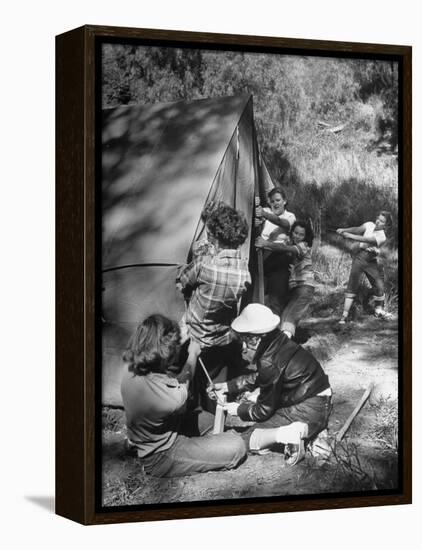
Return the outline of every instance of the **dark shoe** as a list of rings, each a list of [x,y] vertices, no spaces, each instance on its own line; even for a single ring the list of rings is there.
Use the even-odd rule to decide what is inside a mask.
[[[288,466],[294,466],[305,457],[305,441],[308,437],[308,424],[301,422],[295,422],[287,426],[279,428],[280,434],[279,442],[284,444],[284,451],[285,461]]]
[[[381,319],[385,320],[389,320],[393,317],[391,313],[384,311],[386,310],[380,309],[382,310],[375,310],[375,314],[374,312],[375,317]]]
[[[284,455],[286,464],[289,466],[293,466],[295,465],[305,458],[305,442],[302,438],[298,444],[289,444],[285,445]]]

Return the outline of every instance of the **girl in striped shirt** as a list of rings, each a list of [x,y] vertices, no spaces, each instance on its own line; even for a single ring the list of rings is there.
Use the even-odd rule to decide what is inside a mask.
[[[289,283],[289,289],[287,302],[281,314],[281,329],[288,337],[292,337],[295,333],[296,327],[300,319],[302,319],[307,311],[311,302],[315,291],[314,276],[311,255],[311,249],[313,242],[313,232],[309,224],[303,221],[295,221],[292,226],[290,236],[291,244],[287,244],[258,240],[255,244],[274,251],[283,252],[289,255],[291,259]]]

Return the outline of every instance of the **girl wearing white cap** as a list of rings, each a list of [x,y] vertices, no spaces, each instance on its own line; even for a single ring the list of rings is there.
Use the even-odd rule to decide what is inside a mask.
[[[257,372],[236,378],[225,383],[216,384],[216,389],[230,395],[259,388],[260,392],[255,403],[251,402],[240,403],[234,402],[227,403],[226,408],[229,414],[238,416],[245,421],[257,422],[242,435],[250,451],[261,451],[277,444],[284,444],[287,449],[291,444],[295,445],[290,462],[295,463],[303,457],[305,442],[314,438],[327,427],[331,406],[331,390],[328,378],[320,364],[311,353],[292,341],[278,329],[280,318],[268,308],[260,304],[249,304],[232,323],[232,328],[242,340],[256,349],[254,361],[257,367]]]

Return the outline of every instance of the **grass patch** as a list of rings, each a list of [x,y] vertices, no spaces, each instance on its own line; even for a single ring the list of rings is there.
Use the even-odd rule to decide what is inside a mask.
[[[317,282],[327,284],[333,287],[338,287],[343,285],[348,279],[352,262],[349,254],[346,250],[342,250],[330,244],[323,244],[320,246],[315,248],[312,253],[313,266]]]
[[[372,440],[376,442],[382,447],[386,449],[397,451],[398,447],[398,410],[397,401],[389,396],[385,397],[381,395],[376,403],[372,404],[372,408],[375,413],[375,422],[373,427],[368,435]]]
[[[389,449],[380,451],[379,445],[372,453],[366,448],[348,439],[338,442],[332,437],[330,443],[332,450],[331,456],[324,460],[308,456],[303,464],[300,479],[304,483],[311,483],[315,492],[324,493],[342,492],[343,493],[397,488],[397,454]]]
[[[363,463],[359,447],[358,445],[345,441],[338,443],[332,437],[331,442],[332,452],[328,459],[324,460],[307,458],[304,468],[304,472],[303,476],[314,478],[319,487],[320,492],[350,492],[366,490],[372,490],[377,488],[375,482],[376,477],[374,471],[368,465]]]
[[[103,431],[114,432],[121,432],[125,427],[125,415],[123,409],[107,407],[102,407],[102,427]]]

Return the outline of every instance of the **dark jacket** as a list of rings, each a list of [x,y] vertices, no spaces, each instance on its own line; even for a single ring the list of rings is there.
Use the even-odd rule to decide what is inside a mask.
[[[243,420],[262,422],[271,417],[277,409],[298,404],[311,397],[315,397],[319,393],[329,388],[329,381],[321,366],[311,353],[292,341],[283,333],[277,330],[261,338],[254,360],[257,366],[257,372],[249,375],[242,376],[228,382],[228,393],[236,393],[260,387],[260,394],[256,403],[243,403],[239,405],[238,416]]]

